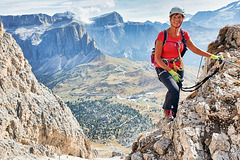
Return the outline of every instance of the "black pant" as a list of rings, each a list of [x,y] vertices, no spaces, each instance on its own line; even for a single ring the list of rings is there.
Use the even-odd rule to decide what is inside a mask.
[[[159,80],[167,87],[168,91],[166,95],[165,100],[163,107],[163,109],[167,110],[171,110],[174,112],[174,116],[175,118],[178,108],[179,98],[180,94],[180,90],[182,86],[182,82],[180,82],[176,83],[169,72],[161,68],[156,67],[156,71],[158,75]],[[180,76],[182,80],[184,73],[184,72],[185,71],[179,71],[177,72]]]

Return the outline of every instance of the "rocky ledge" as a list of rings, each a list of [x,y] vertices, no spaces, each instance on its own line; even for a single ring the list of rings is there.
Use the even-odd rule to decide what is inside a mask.
[[[166,123],[152,131],[143,133],[139,136],[138,140],[133,144],[131,154],[124,158],[130,160],[161,160],[165,159],[194,160],[200,160],[204,159],[209,160],[217,160],[221,159],[228,160],[240,160],[240,75],[240,68],[231,65],[223,64],[219,64],[220,70],[217,74],[205,83],[199,90],[188,97],[185,101],[180,104],[179,111],[176,119],[170,123]],[[223,56],[225,60],[236,62],[234,63],[240,66],[240,30],[239,26],[228,26],[220,30],[217,40],[209,45],[209,52]],[[215,70],[217,66],[213,60],[207,59],[203,68],[202,78],[210,74]]]
[[[0,157],[3,159],[14,158],[20,156],[28,157],[28,159],[35,159],[39,156],[48,156],[55,153],[68,154],[85,158],[92,158],[93,154],[90,146],[90,142],[84,134],[76,119],[72,114],[70,110],[59,97],[55,95],[46,87],[37,81],[31,70],[31,67],[28,62],[24,57],[21,49],[10,34],[4,32],[4,28],[0,22]]]

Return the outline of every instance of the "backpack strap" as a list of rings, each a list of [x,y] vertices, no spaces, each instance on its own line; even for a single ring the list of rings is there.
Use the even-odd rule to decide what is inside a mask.
[[[167,40],[168,34],[167,35],[167,30],[163,30],[164,36],[163,46],[164,46]]]
[[[184,31],[181,29],[180,28],[180,32],[182,40],[184,47],[182,53],[181,51],[181,56],[182,58],[187,50],[186,41],[187,41],[185,37]]]
[[[164,35],[163,46],[164,46],[167,40],[168,34],[167,35],[167,30],[163,30]],[[156,41],[158,40],[155,40],[155,47],[156,45]],[[154,47],[154,49],[155,49],[155,48]]]
[[[184,32],[181,28],[180,31],[181,37],[182,39],[182,41],[185,45],[186,41],[186,40]]]
[[[155,63],[155,58],[154,53],[155,55],[155,50],[157,40],[155,40],[155,46],[153,49],[152,47],[151,61],[154,65],[157,65],[156,61]],[[166,42],[167,38],[167,31],[165,30],[163,30],[164,36],[163,47]]]

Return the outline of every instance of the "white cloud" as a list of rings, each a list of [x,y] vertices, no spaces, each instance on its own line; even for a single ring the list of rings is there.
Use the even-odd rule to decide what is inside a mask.
[[[70,11],[76,14],[76,18],[77,18],[81,21],[85,23],[90,23],[92,22],[88,19],[90,18],[98,15],[101,14],[102,10],[103,9],[107,8],[111,8],[115,7],[115,4],[113,0],[84,0],[80,1],[72,2],[71,8]]]
[[[90,23],[92,22],[88,19],[94,16],[96,14],[100,14],[101,12],[102,11],[98,8],[94,7],[85,8],[81,7],[75,7],[71,9],[71,12],[75,13],[76,17],[74,18],[76,18],[84,23]]]
[[[115,7],[115,3],[114,0],[82,0],[80,1],[74,1],[74,2],[72,1],[73,4],[76,5],[83,7],[83,8],[88,7],[100,7],[107,8],[111,8]]]
[[[115,4],[113,0],[99,0],[97,0],[102,2],[100,3],[104,6],[103,7],[111,8],[115,7]]]

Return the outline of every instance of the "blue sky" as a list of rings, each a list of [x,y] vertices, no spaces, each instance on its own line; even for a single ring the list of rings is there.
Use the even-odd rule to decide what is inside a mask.
[[[79,19],[85,22],[88,22],[88,18],[111,12],[116,11],[123,17],[124,21],[131,21],[144,22],[147,20],[165,22],[168,20],[168,14],[170,9],[175,6],[181,6],[185,9],[186,13],[194,14],[198,11],[216,10],[228,4],[238,0],[40,0],[0,0],[0,15],[17,15],[37,13],[43,13],[51,15],[55,13],[59,13],[67,11],[71,11],[78,15]]]

